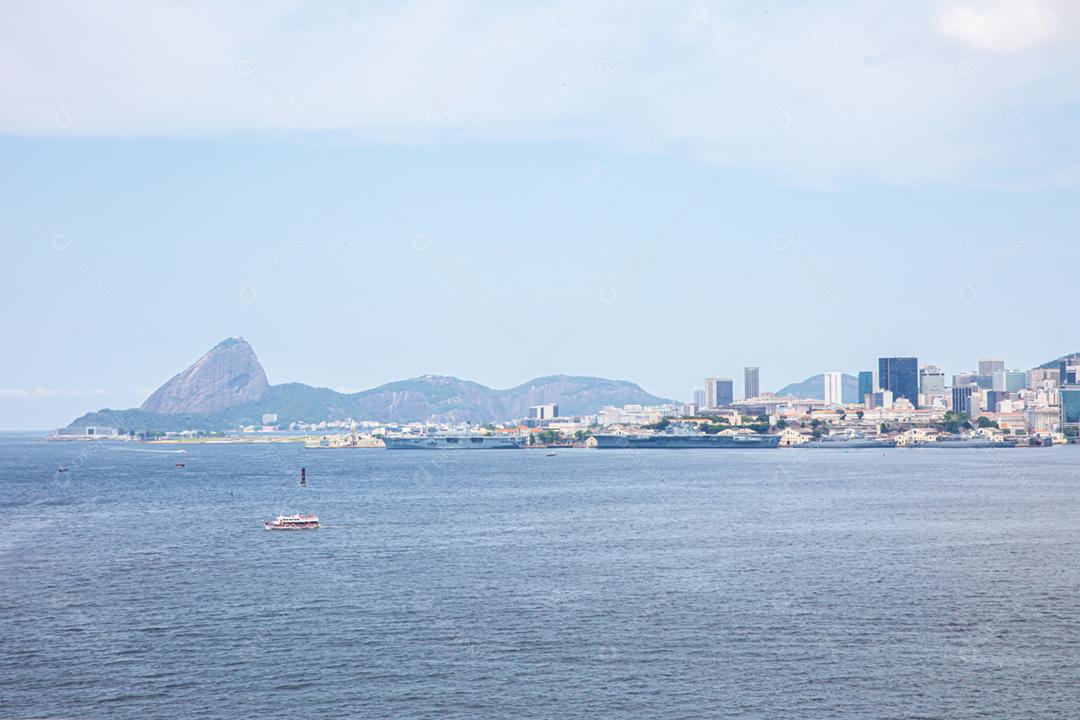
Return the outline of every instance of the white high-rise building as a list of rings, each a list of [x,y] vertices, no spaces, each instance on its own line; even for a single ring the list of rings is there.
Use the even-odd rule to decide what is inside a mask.
[[[730,406],[734,399],[733,392],[733,382],[731,378],[707,378],[705,382],[706,408],[711,409]]]
[[[824,399],[826,403],[837,405],[843,404],[843,377],[841,372],[826,372],[824,375]]]

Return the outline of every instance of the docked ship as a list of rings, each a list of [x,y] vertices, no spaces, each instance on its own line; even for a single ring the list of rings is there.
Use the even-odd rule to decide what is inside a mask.
[[[413,436],[409,435],[387,436],[382,439],[387,449],[398,450],[470,450],[493,449],[517,449],[522,447],[525,441],[523,437],[514,435],[508,436],[482,435],[464,434],[460,435],[429,435]]]
[[[840,434],[827,437],[820,440],[792,445],[793,448],[817,449],[842,449],[846,450],[857,449],[873,449],[896,448],[898,443],[895,439],[867,437],[861,434]]]
[[[264,527],[268,530],[303,530],[316,529],[320,527],[319,518],[313,514],[295,514],[290,516],[280,515],[271,521],[264,521]]]
[[[673,434],[655,434],[651,435],[593,435],[588,444],[601,449],[761,449],[778,448],[781,438],[777,435],[750,434],[742,435]]]
[[[979,436],[967,437],[957,435],[943,436],[935,441],[911,444],[910,447],[923,448],[946,449],[1004,449],[1017,447],[1016,441],[1011,439],[1005,440],[997,440],[992,438]]]

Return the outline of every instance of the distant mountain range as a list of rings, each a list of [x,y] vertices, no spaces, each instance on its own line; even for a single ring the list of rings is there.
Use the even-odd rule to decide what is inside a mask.
[[[295,383],[270,385],[251,345],[241,338],[228,338],[154,392],[138,409],[120,410],[106,409],[84,415],[71,423],[71,427],[108,426],[131,430],[177,431],[186,429],[219,430],[260,423],[263,414],[276,413],[279,424],[355,419],[382,422],[471,422],[477,424],[527,416],[530,406],[557,402],[563,415],[593,414],[606,405],[661,404],[673,402],[650,394],[634,383],[593,377],[558,375],[538,378],[513,388],[500,390],[452,377],[431,375],[395,382],[352,394]]]
[[[775,394],[782,396],[791,396],[803,399],[824,399],[825,394],[824,387],[824,374],[818,374],[807,379],[800,383],[789,384]],[[860,403],[858,396],[858,377],[846,374],[842,374],[842,398],[844,403]]]

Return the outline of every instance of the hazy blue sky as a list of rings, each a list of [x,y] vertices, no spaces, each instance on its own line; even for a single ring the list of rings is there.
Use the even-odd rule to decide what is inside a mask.
[[[870,369],[882,354],[912,354],[956,373],[991,355],[1025,368],[1080,347],[1076,334],[1080,144],[1080,15],[1069,1],[989,2],[599,3],[548,2],[532,9],[495,3],[414,2],[325,5],[274,1],[249,10],[193,2],[6,5],[0,14],[0,291],[5,307],[0,358],[0,429],[57,427],[90,408],[137,406],[148,393],[227,335],[251,340],[271,379],[357,389],[424,373],[452,374],[502,388],[555,372],[633,379],[654,393],[682,399],[708,375],[740,376],[744,364],[761,365],[763,389],[773,389],[821,371]]]

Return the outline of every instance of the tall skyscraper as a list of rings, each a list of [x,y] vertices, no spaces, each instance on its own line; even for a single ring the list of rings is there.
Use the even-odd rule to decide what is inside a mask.
[[[728,378],[705,378],[705,408],[713,408],[728,407],[735,400],[734,389],[735,382]]]
[[[973,386],[969,385],[966,386],[952,388],[952,408],[953,412],[961,414],[971,415]]]
[[[999,370],[994,373],[992,386],[994,390],[1000,392],[1015,393],[1027,387],[1027,373],[1023,371],[1011,370]]]
[[[879,358],[879,380],[881,388],[892,391],[895,399],[906,398],[915,408],[919,407],[919,378],[918,359],[913,357]]]
[[[729,407],[734,401],[734,384],[732,379],[728,378],[721,378],[717,388],[716,398],[717,398],[718,407]]]
[[[876,389],[874,379],[874,373],[871,371],[860,371],[858,375],[858,403],[865,403],[868,395],[872,394]]]
[[[760,372],[758,367],[746,367],[744,370],[744,398],[746,399],[758,397],[760,393],[760,389],[759,380]]]
[[[733,380],[729,378],[707,378],[705,382],[706,407],[712,409],[730,406],[734,400],[733,385]]]
[[[719,378],[705,378],[705,384],[704,395],[705,399],[702,407],[709,409],[717,407],[716,403],[717,385]]]
[[[932,404],[932,398],[941,397],[945,397],[946,387],[945,372],[935,365],[928,365],[920,368],[920,391],[925,398],[928,404]]]
[[[971,372],[964,372],[953,376],[952,381],[952,387],[961,387],[976,383],[977,373]]]
[[[1062,387],[1060,392],[1061,412],[1061,419],[1062,429],[1070,434],[1074,431],[1080,432],[1080,386],[1076,385]]]
[[[826,372],[824,375],[824,399],[826,403],[839,405],[843,403],[843,380],[841,372]]]
[[[979,362],[979,375],[992,377],[997,372],[1005,370],[1005,364],[1003,360],[999,359],[981,359]]]
[[[692,395],[692,403],[700,408],[706,407],[706,392],[704,389],[694,388]]]

